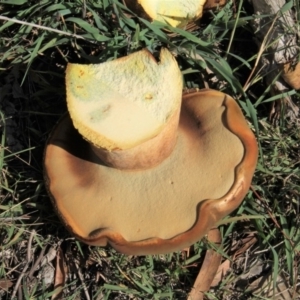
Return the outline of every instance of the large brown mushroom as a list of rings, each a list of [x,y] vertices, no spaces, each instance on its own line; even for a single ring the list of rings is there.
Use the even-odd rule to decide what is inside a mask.
[[[156,20],[170,25],[174,27],[185,27],[189,23],[193,22],[202,17],[203,11],[214,8],[218,6],[226,5],[226,0],[160,0],[123,0],[123,1],[127,7],[138,14],[139,16],[152,21]]]
[[[98,145],[94,145],[90,137],[83,137],[74,126],[74,112],[63,117],[53,131],[47,144],[44,161],[46,185],[58,213],[69,230],[82,241],[88,244],[103,246],[109,244],[122,253],[131,254],[146,254],[165,253],[181,249],[201,239],[216,222],[234,210],[241,202],[248,190],[256,164],[257,156],[257,146],[255,138],[248,126],[238,105],[230,96],[217,91],[207,89],[183,94],[179,124],[174,120],[177,110],[170,114],[166,124],[152,137],[124,150],[116,148],[107,150]],[[97,79],[90,77],[90,84],[85,86],[85,78],[77,76],[77,71],[90,73],[90,69],[99,70],[97,66],[87,66],[77,65],[75,69],[67,69],[76,75],[67,75],[67,97],[73,97],[74,89],[86,89],[86,93],[90,93],[93,85],[100,85],[107,80],[96,71]],[[143,149],[142,156],[151,157],[151,153],[159,158],[136,168],[131,150],[139,162],[139,146]],[[150,73],[160,66],[161,62],[148,69],[146,59],[140,64],[140,71],[135,72],[137,77],[145,77],[145,70]],[[101,93],[96,96],[98,103],[108,100]],[[123,67],[117,68],[112,68],[111,72],[123,72]],[[114,106],[123,99],[113,98]],[[127,63],[135,62],[135,57],[130,57]],[[134,90],[133,92],[143,96],[144,92]],[[164,98],[153,98],[157,102],[164,101]],[[132,115],[124,108],[122,114]],[[168,82],[161,82],[161,86],[168,86]],[[127,158],[132,163],[123,165]],[[121,90],[114,94],[122,97]],[[162,145],[169,150],[164,153]],[[178,90],[178,83],[172,88]],[[116,129],[126,131],[126,127],[120,128]],[[123,156],[123,151],[130,151]],[[167,77],[163,80],[174,80]],[[115,155],[123,159],[115,159]]]

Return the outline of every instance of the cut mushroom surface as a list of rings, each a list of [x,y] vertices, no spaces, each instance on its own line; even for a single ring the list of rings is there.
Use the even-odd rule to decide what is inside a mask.
[[[170,25],[174,27],[179,27],[183,28],[189,23],[201,18],[204,10],[215,8],[226,4],[226,0],[123,0],[126,5],[133,11],[137,13],[140,17],[147,18],[153,21],[158,21]]]
[[[255,167],[257,156],[257,148],[255,139],[235,101],[230,97],[222,93],[210,90],[205,90],[198,92],[184,95],[176,145],[170,156],[157,166],[144,170],[137,171],[119,170],[106,166],[92,150],[90,144],[80,136],[74,128],[68,115],[61,120],[54,130],[48,142],[45,154],[45,175],[48,189],[57,210],[67,226],[81,240],[94,245],[105,245],[109,243],[121,252],[140,254],[169,252],[191,244],[200,239],[210,228],[213,224],[238,206],[248,190]]]
[[[171,117],[178,112],[181,103],[182,83],[182,76],[175,58],[167,49],[162,48],[158,62],[149,51],[145,49],[117,59],[98,64],[92,64],[86,65],[69,63],[66,70],[66,85],[68,110],[74,125],[85,138],[96,146],[110,150],[119,149],[129,149],[157,135],[166,125]]]
[[[202,17],[203,7],[206,0],[179,0],[175,1],[173,0],[169,1],[161,0],[124,0],[127,6],[138,13],[144,15],[152,20],[156,20],[170,25],[174,27],[181,27],[185,26],[189,22]]]

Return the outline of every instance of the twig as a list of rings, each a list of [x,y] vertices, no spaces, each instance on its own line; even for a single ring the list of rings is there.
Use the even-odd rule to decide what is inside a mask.
[[[66,271],[65,264],[64,255],[59,243],[58,247],[57,248],[56,262],[56,266],[54,284],[54,290],[52,295],[51,300],[61,300],[63,297],[63,289],[65,285],[66,279]]]
[[[73,37],[79,39],[80,39],[93,43],[95,43],[95,41],[90,40],[83,37],[79,35],[72,33],[67,32],[52,28],[41,25],[39,25],[32,23],[27,22],[18,20],[19,19],[4,17],[5,16],[0,16],[0,20],[9,21],[19,24],[28,26],[44,30],[57,33],[60,34]]]
[[[119,271],[131,284],[135,285],[135,284],[131,279],[128,275],[127,277],[127,274],[123,271],[122,270],[116,262],[116,265]]]
[[[85,283],[84,278],[76,261],[74,262],[78,273],[79,278],[83,287],[84,292],[87,300],[90,300],[90,295],[89,295],[87,287]]]
[[[41,251],[39,256],[34,264],[31,269],[28,275],[28,277],[30,280],[33,276],[33,274],[39,264],[44,256],[45,251],[47,247],[46,245]]]
[[[246,82],[243,87],[243,91],[246,92],[246,91],[250,86],[250,82],[258,66],[262,55],[267,47],[268,47],[267,42],[272,31],[278,18],[278,15],[276,15],[263,40],[259,49],[255,63],[249,76]],[[260,72],[262,69],[261,67]]]
[[[27,251],[27,260],[26,264],[23,269],[23,270],[18,279],[13,290],[11,299],[15,298],[17,292],[23,277],[24,277],[31,261],[31,252],[33,237],[35,236],[36,232],[37,231],[33,230],[32,231],[29,238],[28,242]]]
[[[23,295],[21,285],[18,287],[18,300],[23,300]]]
[[[31,218],[30,216],[26,215],[18,217],[8,217],[0,218],[0,222],[11,222],[21,220],[30,220]]]

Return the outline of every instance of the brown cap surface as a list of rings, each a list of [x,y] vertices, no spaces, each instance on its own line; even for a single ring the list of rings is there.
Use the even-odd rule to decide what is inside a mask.
[[[184,95],[176,145],[171,155],[156,167],[139,171],[123,171],[105,166],[92,150],[90,144],[82,138],[74,128],[69,116],[65,116],[54,129],[46,147],[44,164],[46,184],[57,211],[70,231],[87,244],[104,246],[108,243],[121,252],[129,254],[150,254],[171,252],[187,246],[197,241],[219,220],[235,209],[241,202],[248,190],[255,169],[257,158],[257,146],[255,138],[248,126],[236,102],[229,96],[213,90],[201,90],[201,91]]]
[[[204,9],[211,9],[215,8],[219,6],[224,6],[226,4],[227,0],[206,0],[204,7]]]

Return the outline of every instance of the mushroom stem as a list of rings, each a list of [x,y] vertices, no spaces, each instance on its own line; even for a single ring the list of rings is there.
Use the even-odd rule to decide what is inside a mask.
[[[203,263],[197,277],[195,281],[192,289],[188,296],[187,300],[202,300],[204,296],[204,293],[208,291],[220,265],[222,257],[219,253],[212,249],[208,249],[206,253]],[[220,247],[221,241],[222,241],[220,232],[218,228],[214,228],[209,231],[208,236],[208,240],[213,243]]]
[[[91,145],[93,152],[103,161],[105,165],[118,169],[127,170],[139,170],[148,169],[159,164],[170,155],[175,146],[177,138],[177,130],[179,121],[180,109],[178,109],[168,121],[168,122],[161,131],[155,137],[129,149],[117,149],[110,151],[109,150]]]
[[[92,152],[107,166],[124,170],[139,170],[148,169],[157,165],[170,155],[176,143],[182,95],[182,74],[174,57],[171,52],[164,48],[160,52],[159,60],[155,59],[149,51],[145,49],[115,60],[93,65],[68,64],[66,71],[66,89],[68,110],[74,126],[78,131],[91,145]]]

